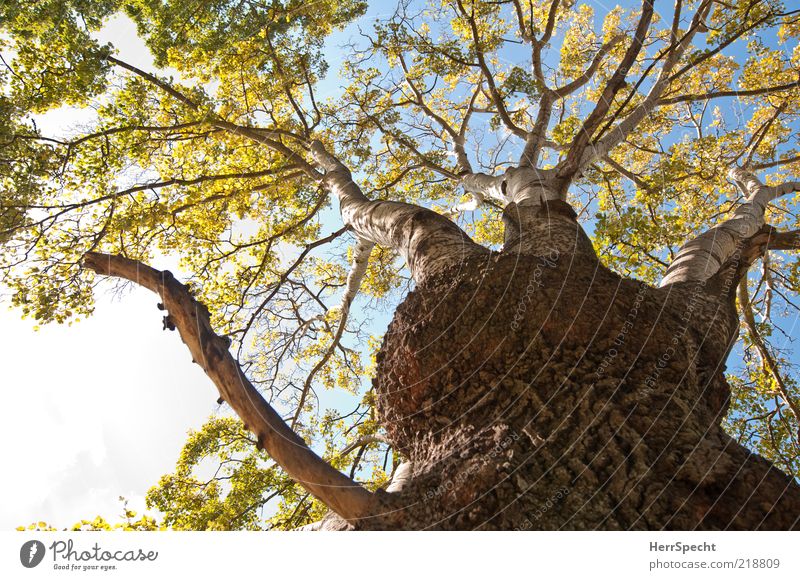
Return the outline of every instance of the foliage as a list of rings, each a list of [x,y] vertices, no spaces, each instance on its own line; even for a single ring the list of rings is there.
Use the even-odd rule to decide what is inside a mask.
[[[476,172],[499,173],[518,158],[524,142],[518,137],[538,124],[548,88],[567,87],[544,122],[546,142],[539,165],[547,169],[563,158],[623,56],[641,10],[628,2],[601,14],[581,2],[436,0],[405,3],[376,19],[361,0],[234,2],[226,0],[51,0],[2,4],[0,123],[0,245],[0,277],[23,314],[44,322],[64,322],[91,312],[94,279],[79,267],[84,252],[101,250],[155,263],[174,256],[221,332],[229,335],[244,370],[330,462],[377,487],[385,483],[397,459],[381,441],[371,414],[368,360],[390,312],[408,285],[408,276],[391,251],[376,251],[341,342],[334,344],[341,296],[348,270],[347,240],[324,192],[309,175],[309,140],[320,139],[348,164],[371,197],[416,202],[443,212],[465,200],[457,178],[464,169],[458,146]],[[704,29],[677,63],[673,79],[657,104],[625,140],[584,171],[569,193],[607,266],[655,284],[684,240],[730,215],[739,200],[726,176],[732,163],[765,172],[768,184],[797,177],[800,161],[797,139],[800,110],[800,18],[776,0],[715,3]],[[175,467],[148,493],[148,505],[165,514],[161,524],[127,515],[123,528],[258,529],[294,527],[320,518],[324,510],[255,447],[240,423],[222,413],[190,436]],[[773,253],[751,277],[748,308],[760,319],[758,339],[746,330],[729,373],[735,389],[728,430],[794,476],[800,473],[800,433],[789,400],[800,401],[795,362],[779,346],[784,328],[795,314],[800,267],[793,253]],[[591,140],[598,142],[645,99],[670,40],[671,8],[660,5],[646,44]],[[112,45],[100,45],[95,33],[120,12],[133,20],[152,57],[152,74],[128,64]],[[37,115],[64,107],[92,107],[92,125],[66,135],[46,135],[36,126]],[[477,241],[496,247],[503,243],[498,207],[488,204],[455,217]],[[777,228],[797,229],[796,203],[789,198],[774,205],[769,221]],[[692,15],[704,2],[685,1],[677,32],[685,33]],[[330,349],[333,353],[306,389],[305,378]],[[101,519],[79,524],[82,529],[107,529],[110,524]],[[342,456],[338,453],[361,441],[371,441]],[[764,352],[776,358],[777,368],[765,363]]]

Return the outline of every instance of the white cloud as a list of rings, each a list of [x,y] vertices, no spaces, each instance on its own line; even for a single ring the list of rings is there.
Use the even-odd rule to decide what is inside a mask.
[[[0,529],[8,529],[43,519],[58,527],[66,527],[78,519],[102,515],[115,518],[122,510],[117,498],[122,495],[142,498],[148,488],[173,467],[188,429],[199,427],[216,408],[216,389],[192,359],[176,332],[162,332],[156,296],[143,289],[136,289],[113,302],[108,295],[99,295],[95,316],[72,326],[46,326],[34,333],[31,322],[19,320],[18,312],[0,311],[0,350],[3,354],[0,417],[0,437],[6,469],[0,481],[0,494],[5,504],[0,512]]]

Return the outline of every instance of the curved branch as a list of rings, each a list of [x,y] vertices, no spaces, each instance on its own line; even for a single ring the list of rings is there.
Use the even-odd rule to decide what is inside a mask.
[[[258,443],[289,475],[343,518],[351,522],[374,514],[379,504],[376,496],[334,468],[315,454],[295,432],[291,430],[246,377],[228,349],[229,341],[217,335],[211,327],[208,309],[192,296],[187,287],[176,280],[170,272],[157,270],[138,261],[115,255],[89,253],[84,256],[83,267],[102,275],[122,278],[136,283],[160,295],[164,307],[169,313],[168,319],[178,330],[194,359],[203,369],[216,385],[222,398],[230,404],[249,430],[255,433]]]
[[[290,426],[294,428],[302,412],[308,392],[310,391],[313,380],[316,375],[326,364],[337,348],[344,333],[347,323],[352,302],[357,294],[368,267],[369,257],[375,245],[375,243],[359,238],[354,249],[352,267],[347,279],[346,288],[341,302],[340,313],[340,318],[337,330],[330,345],[322,357],[310,372],[304,383],[296,411]]]
[[[370,201],[353,181],[351,171],[326,149],[319,140],[311,143],[311,151],[315,160],[326,172],[321,182],[323,187],[332,192],[339,199],[341,216],[345,224],[351,227],[360,238],[395,249],[402,255],[411,272],[413,278],[418,282],[441,269],[457,264],[468,256],[489,254],[489,250],[472,241],[464,231],[447,218],[427,208],[406,203],[385,201]]]
[[[730,177],[746,197],[746,201],[735,210],[733,217],[707,230],[682,246],[667,270],[660,284],[661,287],[678,282],[707,280],[719,271],[723,264],[733,257],[743,241],[756,235],[765,225],[764,215],[767,205],[774,199],[795,191],[800,191],[800,182],[788,182],[775,186],[765,186],[751,173],[735,166],[730,172]]]

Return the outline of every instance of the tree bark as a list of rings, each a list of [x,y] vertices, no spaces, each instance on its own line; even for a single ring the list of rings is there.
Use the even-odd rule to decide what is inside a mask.
[[[404,462],[385,491],[368,492],[315,455],[256,392],[210,327],[207,313],[172,276],[123,258],[88,254],[85,265],[97,272],[134,280],[160,294],[189,349],[268,452],[290,474],[334,511],[312,529],[616,529],[800,529],[800,486],[793,479],[731,439],[721,428],[731,392],[724,375],[726,360],[739,329],[734,290],[754,258],[769,245],[769,233],[760,228],[710,275],[673,281],[660,289],[618,276],[600,263],[573,210],[543,182],[518,186],[506,176],[503,190],[512,200],[505,210],[506,243],[502,252],[491,252],[473,243],[457,226],[423,208],[367,200],[338,167],[325,167],[329,186],[340,200],[344,219],[362,238],[404,249],[418,285],[398,308],[376,359],[376,418]],[[351,291],[366,263],[356,260]],[[756,197],[760,213],[753,218],[763,225],[763,203]],[[758,193],[772,199],[784,189]],[[443,239],[443,257],[435,254]]]
[[[615,275],[584,250],[535,254],[507,251],[444,272],[419,285],[397,310],[379,354],[376,380],[377,416],[394,448],[409,461],[402,488],[387,494],[388,513],[351,525],[332,515],[322,522],[321,529],[638,529],[723,530],[798,529],[800,525],[800,487],[794,480],[729,437],[720,426],[730,395],[724,363],[739,328],[732,291],[721,292],[724,282],[715,278],[657,288]]]
[[[369,517],[373,512],[380,511],[380,496],[370,492],[320,458],[284,421],[247,378],[229,351],[230,341],[216,334],[211,326],[209,313],[206,307],[195,299],[187,287],[176,280],[169,271],[159,271],[140,262],[120,256],[88,252],[84,257],[83,266],[99,274],[121,278],[134,282],[158,294],[162,300],[158,307],[168,312],[164,320],[164,328],[177,329],[192,356],[218,388],[221,398],[231,406],[249,430],[256,434],[257,446],[266,450],[288,474],[347,521],[356,523],[359,518]]]
[[[326,171],[321,181],[322,186],[333,193],[339,200],[341,216],[345,224],[352,228],[361,239],[393,248],[403,257],[415,281],[420,282],[442,270],[459,263],[469,257],[488,257],[488,251],[470,239],[464,231],[447,218],[427,208],[401,202],[369,200],[355,183],[350,170],[326,149],[320,141],[314,141],[311,148],[316,163]]]

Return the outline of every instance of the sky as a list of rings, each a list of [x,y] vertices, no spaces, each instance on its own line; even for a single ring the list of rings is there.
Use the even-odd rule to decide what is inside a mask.
[[[0,531],[42,520],[61,529],[98,515],[113,519],[123,510],[118,496],[125,496],[131,509],[144,512],[144,495],[160,476],[173,470],[188,430],[200,428],[210,415],[219,412],[216,389],[197,365],[191,364],[191,357],[177,333],[163,331],[157,297],[143,288],[133,287],[120,295],[110,293],[115,284],[106,281],[98,287],[95,315],[70,326],[48,325],[34,332],[34,321],[26,321],[0,301],[0,382],[4,399],[0,411],[0,437],[4,453],[6,477],[0,478]],[[152,60],[128,18],[117,17],[99,34],[102,41],[113,42],[123,61],[153,71]],[[37,117],[37,123],[44,133],[53,136],[67,134],[73,126],[90,121],[86,113],[62,109]],[[366,18],[372,19],[385,7],[376,2]],[[331,70],[337,70],[339,54],[330,50]],[[381,314],[377,324],[384,327],[389,315]],[[796,316],[787,327],[793,333]],[[608,9],[597,3],[599,13]],[[789,338],[778,346],[788,346]]]
[[[129,500],[129,508],[144,512],[146,491],[164,474],[173,470],[188,430],[198,428],[218,409],[216,389],[192,359],[176,332],[162,331],[162,312],[155,308],[159,298],[138,286],[115,296],[113,283],[105,282],[98,288],[95,314],[71,326],[50,324],[34,332],[34,324],[0,301],[0,346],[4,405],[0,406],[0,439],[3,443],[6,476],[0,479],[0,531],[42,520],[61,529],[99,514],[114,520],[123,511],[119,495]],[[112,42],[130,63],[146,67],[153,64],[131,21],[121,17],[111,20],[99,37]],[[84,112],[61,109],[38,117],[36,121],[45,134],[61,134],[90,119]]]
[[[188,353],[176,333],[161,330],[162,313],[156,308],[157,296],[139,287],[115,300],[108,284],[98,294],[96,313],[91,318],[69,326],[49,325],[33,332],[33,322],[20,320],[19,315],[4,308],[0,312],[0,350],[3,354],[4,403],[0,409],[0,436],[4,449],[5,475],[0,480],[0,497],[4,498],[0,518],[0,529],[9,529],[43,520],[59,528],[99,515],[115,519],[122,510],[119,495],[127,497],[131,509],[142,511],[146,491],[173,468],[189,428],[199,428],[216,407],[217,391]]]
[[[68,326],[51,324],[34,331],[35,321],[23,320],[0,299],[0,385],[6,403],[0,407],[0,435],[9,476],[0,478],[0,531],[43,521],[60,529],[99,515],[116,522],[123,509],[121,495],[135,512],[156,514],[145,510],[145,495],[161,476],[173,470],[189,430],[201,428],[210,415],[220,412],[216,388],[197,365],[191,364],[191,356],[176,332],[162,331],[162,312],[155,308],[159,298],[141,287],[130,287],[121,295],[113,293],[114,282],[103,282],[96,293],[96,310],[91,317]],[[135,25],[123,15],[112,18],[98,36],[102,42],[112,42],[122,59],[145,70],[155,70],[150,54],[136,33]],[[48,136],[64,136],[93,120],[90,112],[64,108],[35,116],[38,127]],[[351,398],[323,392],[324,405],[351,404]],[[340,56],[330,51],[331,71],[337,70]],[[178,265],[158,263],[180,276]],[[379,315],[381,327],[388,323],[388,315]],[[378,14],[372,7],[369,18]]]

